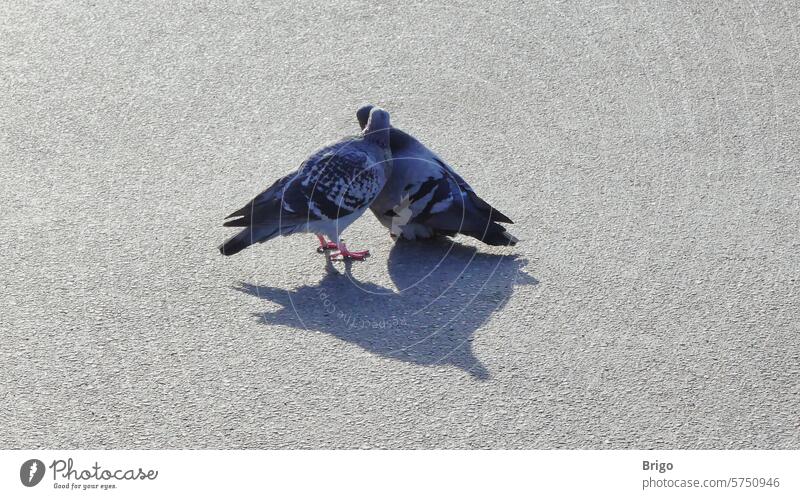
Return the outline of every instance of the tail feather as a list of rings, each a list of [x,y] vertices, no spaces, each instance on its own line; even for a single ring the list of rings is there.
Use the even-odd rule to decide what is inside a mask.
[[[492,222],[496,222],[513,224],[512,220],[495,208],[490,205],[476,194],[471,191],[467,191],[469,199],[477,210],[477,212],[487,216]]]
[[[278,227],[269,227],[265,228],[259,227],[248,227],[231,237],[221,244],[218,248],[221,254],[226,256],[230,256],[235,254],[255,243],[264,242],[277,236],[280,232]]]
[[[514,246],[519,240],[511,234],[501,225],[491,222],[483,232],[477,231],[462,232],[466,235],[476,238],[489,245],[496,246]]]
[[[496,222],[506,220],[511,224],[511,220],[490,207],[485,211],[478,211],[473,205],[464,205],[463,211],[459,206],[454,205],[449,209],[443,212],[434,214],[423,221],[416,222],[432,229],[437,233],[447,235],[461,233],[482,241],[487,244],[499,246],[504,245],[513,246],[519,241],[508,232],[505,227]]]
[[[223,223],[223,227],[246,227],[250,226],[250,221],[245,218],[239,218],[232,220],[228,220]],[[236,214],[232,214],[229,218],[237,215]]]

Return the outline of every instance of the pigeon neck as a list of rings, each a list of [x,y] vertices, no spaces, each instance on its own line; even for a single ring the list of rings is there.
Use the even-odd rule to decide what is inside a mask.
[[[368,127],[365,131],[365,138],[369,141],[376,144],[381,147],[385,148],[389,146],[390,139],[389,128],[384,128],[375,130],[371,130]]]

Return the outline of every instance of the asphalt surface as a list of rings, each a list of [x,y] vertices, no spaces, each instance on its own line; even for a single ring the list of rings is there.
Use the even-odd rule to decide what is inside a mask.
[[[800,448],[800,126],[799,8],[793,2],[610,2],[443,3],[257,2],[51,2],[7,1],[0,6],[0,198],[3,271],[0,275],[0,448]],[[397,126],[415,134],[452,164],[484,198],[515,220],[516,248],[491,248],[471,239],[395,245],[370,213],[344,233],[351,249],[371,249],[369,261],[329,267],[309,234],[279,239],[225,259],[215,247],[231,233],[220,221],[323,143],[356,131],[355,109],[368,101],[385,106]]]

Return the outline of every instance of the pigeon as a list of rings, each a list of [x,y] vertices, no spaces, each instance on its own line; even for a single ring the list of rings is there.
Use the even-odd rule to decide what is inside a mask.
[[[519,241],[499,223],[514,223],[509,218],[480,198],[465,180],[458,175],[451,167],[413,136],[392,126],[389,136],[393,167],[390,178],[370,207],[380,222],[389,229],[391,238],[424,239],[440,235],[453,236],[459,233],[478,239],[489,245],[514,245]],[[357,118],[362,129],[368,126],[368,119],[374,106],[366,105],[357,110]]]
[[[389,145],[390,115],[382,109],[374,108],[369,111],[366,123],[360,135],[349,137],[321,148],[309,156],[296,171],[280,179],[240,209],[229,215],[223,225],[227,227],[245,227],[242,231],[227,240],[219,246],[220,253],[227,256],[234,255],[256,242],[262,243],[280,235],[285,236],[296,233],[315,233],[321,243],[317,251],[339,250],[330,258],[364,260],[370,251],[350,251],[341,239],[342,232],[365,211],[382,189],[390,175],[392,166]]]

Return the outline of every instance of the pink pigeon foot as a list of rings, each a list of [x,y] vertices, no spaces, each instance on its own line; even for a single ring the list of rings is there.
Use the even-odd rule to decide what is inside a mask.
[[[321,245],[317,249],[317,253],[322,253],[328,250],[334,250],[339,248],[336,243],[332,241],[328,242],[322,235],[317,234],[318,239]]]
[[[360,251],[349,251],[343,243],[338,246],[339,252],[331,255],[331,260],[343,260],[347,259],[356,260],[365,260],[368,255],[370,254],[368,250]]]

